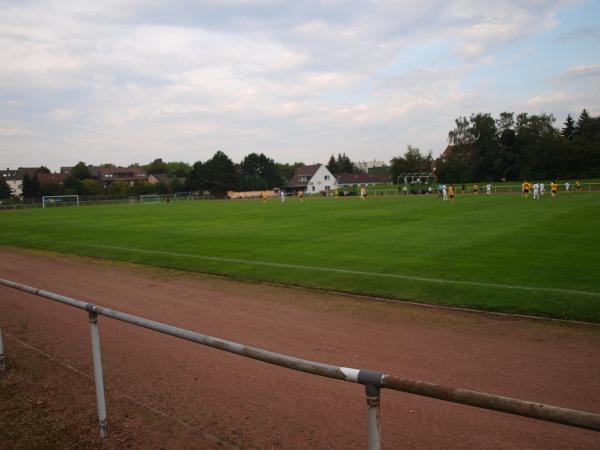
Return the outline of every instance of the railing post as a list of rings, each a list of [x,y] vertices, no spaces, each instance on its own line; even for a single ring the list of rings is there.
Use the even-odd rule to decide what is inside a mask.
[[[380,387],[373,384],[366,384],[366,398],[368,409],[368,450],[381,450],[380,410]]]
[[[101,356],[97,314],[93,305],[88,305],[87,309],[89,313],[89,317],[91,328],[91,337],[92,353],[97,403],[98,417],[100,428],[100,437],[104,438],[108,437],[108,428],[105,397],[103,378],[103,374]]]
[[[3,342],[1,328],[0,329],[0,373],[1,373],[5,370],[6,366],[5,358],[4,353],[3,346]]]

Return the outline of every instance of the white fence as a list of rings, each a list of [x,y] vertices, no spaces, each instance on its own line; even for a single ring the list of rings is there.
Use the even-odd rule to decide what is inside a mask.
[[[146,202],[140,201],[139,197],[131,197],[127,198],[94,200],[79,200],[79,205],[71,204],[54,204],[52,208],[57,208],[77,206],[91,206],[106,205],[127,204],[148,203]],[[178,202],[204,200],[213,200],[216,198],[212,195],[206,196],[202,195],[192,196],[188,198],[174,198],[173,196],[161,195],[160,198],[160,202],[165,202],[169,201]],[[0,210],[28,209],[33,208],[44,208],[44,203],[15,203],[13,204],[0,204]]]

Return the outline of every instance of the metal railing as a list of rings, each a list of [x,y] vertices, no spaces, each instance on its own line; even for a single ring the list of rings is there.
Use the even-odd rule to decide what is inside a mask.
[[[99,315],[111,318],[179,338],[242,356],[291,369],[321,376],[365,385],[366,391],[368,438],[368,450],[381,449],[381,434],[379,417],[381,389],[390,389],[456,403],[578,427],[600,432],[600,414],[570,409],[470,390],[413,380],[375,371],[337,366],[298,358],[265,350],[210,336],[89,303],[0,278],[1,285],[71,306],[88,312],[91,329],[91,341],[100,435],[103,439],[108,436],[108,427],[99,336],[98,321]],[[5,367],[5,362],[0,329],[0,373]]]

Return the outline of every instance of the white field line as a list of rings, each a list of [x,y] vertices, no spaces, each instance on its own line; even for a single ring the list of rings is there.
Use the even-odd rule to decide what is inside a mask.
[[[35,240],[75,246],[113,250],[137,253],[206,260],[209,261],[224,262],[259,266],[312,271],[350,275],[355,275],[371,277],[386,278],[429,283],[456,285],[531,291],[581,295],[595,297],[600,297],[600,292],[586,291],[556,288],[481,282],[425,277],[388,273],[355,270],[330,267],[321,267],[317,266],[270,262],[213,256],[162,251],[119,246],[97,244],[69,241],[65,241],[36,238],[28,238],[28,240]]]

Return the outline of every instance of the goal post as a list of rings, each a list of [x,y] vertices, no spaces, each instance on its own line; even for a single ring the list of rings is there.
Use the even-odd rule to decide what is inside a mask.
[[[159,203],[161,200],[161,196],[157,194],[149,194],[145,195],[140,195],[139,198],[140,203]]]
[[[43,208],[49,207],[70,206],[79,206],[79,195],[56,195],[52,196],[42,196],[42,204]]]
[[[193,192],[191,191],[186,191],[184,192],[176,192],[174,195],[174,200],[191,200]]]

